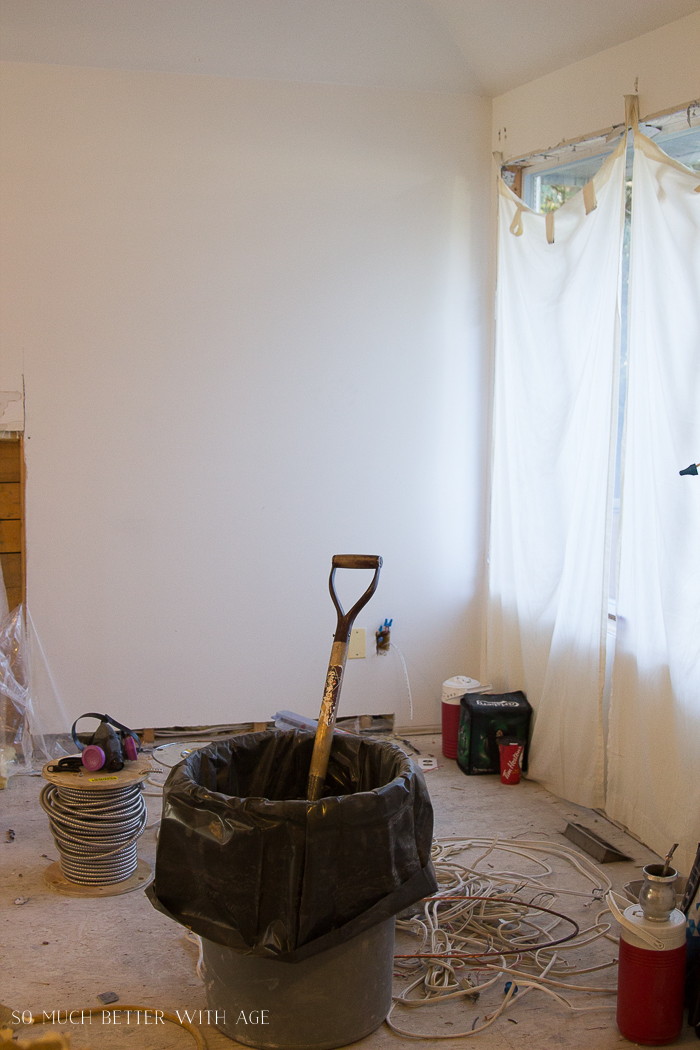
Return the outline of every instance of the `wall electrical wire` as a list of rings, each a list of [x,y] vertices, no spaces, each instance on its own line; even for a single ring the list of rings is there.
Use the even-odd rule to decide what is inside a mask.
[[[414,979],[394,1000],[386,1022],[395,1034],[414,1039],[456,1039],[481,1033],[532,990],[540,991],[568,1009],[576,1012],[611,1008],[616,1004],[604,1003],[599,1006],[574,1006],[560,991],[615,995],[616,988],[574,983],[570,979],[616,966],[617,958],[582,968],[570,963],[563,953],[590,945],[603,937],[618,943],[610,933],[611,924],[600,919],[607,911],[603,898],[612,885],[607,876],[587,858],[565,845],[534,840],[443,838],[433,842],[432,858],[439,884],[438,893],[416,906],[412,917],[397,919],[397,928],[421,938],[417,952],[395,955],[395,968],[402,976]],[[469,999],[475,1002],[481,994],[506,979],[503,1001],[467,1031],[442,1034],[416,1033],[400,1027],[393,1018],[395,1008],[412,1009],[443,1004],[446,1000]],[[552,903],[562,896],[574,896],[602,906],[593,923],[585,929],[563,913],[553,910]],[[564,861],[592,885],[590,891],[547,885],[542,881],[555,875],[550,860]],[[531,875],[512,870],[480,872],[477,866],[496,853],[506,853],[526,860],[538,870]],[[475,861],[456,859],[469,849],[482,850]],[[574,931],[558,936],[562,921],[571,925]]]
[[[413,706],[412,695],[408,673],[405,661],[403,654],[397,645],[390,641],[389,644],[391,649],[393,649],[398,653],[403,669],[408,695],[409,703],[410,721],[413,721]]]

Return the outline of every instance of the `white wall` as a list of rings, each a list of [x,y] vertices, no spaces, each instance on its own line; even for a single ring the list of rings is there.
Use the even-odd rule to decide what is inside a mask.
[[[529,153],[553,147],[559,143],[624,122],[624,94],[634,94],[637,82],[641,117],[645,117],[700,98],[700,11],[620,45],[546,75],[494,99],[492,149],[503,152],[505,159],[520,157]]]
[[[417,724],[437,721],[441,680],[455,673],[478,674],[485,522],[489,239],[488,202],[490,105],[486,100],[450,95],[14,64],[3,67],[3,362],[8,377],[23,371],[26,388],[28,603],[53,676],[70,716],[101,708],[136,726],[264,719],[281,706],[317,714],[335,619],[326,587],[332,553],[380,553],[386,562],[377,594],[357,624],[373,631],[386,615],[409,664]],[[349,663],[340,713],[392,711],[406,723],[408,699],[395,653]],[[51,693],[42,674],[40,705],[48,712]]]

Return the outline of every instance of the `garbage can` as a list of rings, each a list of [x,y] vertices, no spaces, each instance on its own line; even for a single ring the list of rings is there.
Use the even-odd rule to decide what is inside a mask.
[[[379,1025],[390,1007],[394,915],[437,889],[430,857],[433,821],[432,808],[422,774],[413,761],[392,743],[335,735],[323,797],[314,803],[304,798],[314,738],[313,733],[268,731],[242,736],[198,750],[173,769],[165,786],[154,883],[147,891],[153,906],[202,936],[208,1001],[220,1028],[235,1039],[256,1046],[328,1050],[363,1037]]]
[[[287,1050],[327,1050],[352,1043],[368,1035],[381,1025],[391,1007],[393,984],[394,920],[393,916],[345,942],[293,965],[266,958],[242,954],[203,939],[203,965],[210,1018],[222,1032],[238,1042],[260,1048],[283,1047]]]

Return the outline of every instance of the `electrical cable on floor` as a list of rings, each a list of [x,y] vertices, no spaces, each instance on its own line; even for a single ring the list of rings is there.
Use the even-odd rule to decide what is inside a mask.
[[[49,783],[41,791],[40,802],[49,819],[50,828],[59,852],[61,870],[68,881],[84,885],[110,885],[127,879],[137,870],[137,841],[146,828],[147,812],[140,783],[125,785],[117,788],[88,791],[84,789],[78,790]]]
[[[204,981],[203,962],[203,945],[201,936],[197,934],[192,930],[188,930],[186,934],[186,938],[194,943],[198,949],[198,960],[196,966],[196,972],[200,980]]]
[[[158,1016],[185,1030],[195,1039],[198,1050],[207,1050],[206,1040],[202,1033],[191,1023],[165,1011],[158,1010]],[[110,1012],[143,1012],[147,1011],[153,1014],[156,1008],[152,1006],[145,1007],[143,1006],[121,1005],[113,1008]],[[80,1013],[82,1017],[95,1015],[103,1012],[104,1008],[87,1007],[81,1010],[75,1009],[70,1012]],[[44,1025],[48,1023],[43,1018],[43,1013],[37,1012],[29,1024],[34,1025]]]
[[[397,928],[422,938],[417,952],[395,955],[395,966],[402,976],[415,978],[394,1000],[386,1022],[395,1034],[414,1039],[455,1039],[478,1034],[488,1028],[508,1009],[533,990],[540,991],[575,1013],[611,1008],[610,1004],[576,1007],[555,989],[614,996],[617,988],[591,986],[570,982],[570,978],[616,966],[616,959],[579,969],[562,957],[564,952],[588,945],[604,937],[618,942],[610,933],[611,924],[599,920],[609,910],[603,906],[590,926],[581,931],[575,921],[550,906],[561,895],[588,898],[591,903],[600,903],[613,884],[597,866],[568,846],[550,842],[460,837],[434,840],[431,855],[440,887],[436,895],[418,904],[411,918],[397,920]],[[417,1008],[465,998],[475,999],[506,978],[504,1000],[478,1024],[478,1016],[469,1031],[433,1034],[411,1032],[398,1026],[392,1017],[396,1007]],[[555,874],[548,858],[565,862],[592,885],[590,892],[543,884],[542,880]],[[531,875],[509,870],[484,872],[477,869],[494,851],[519,856],[540,869]],[[477,859],[468,863],[454,859],[468,849],[480,850]],[[558,938],[554,932],[564,920],[574,927],[574,932]]]
[[[156,797],[162,797],[165,781],[157,781],[152,779],[154,773],[166,773],[166,770],[155,770],[146,778],[145,783],[150,785],[157,790],[147,790],[144,788],[143,793],[144,795]]]
[[[165,781],[152,780],[154,774],[163,774],[167,777],[170,771],[169,769],[159,768],[154,770],[146,779],[145,783],[150,785],[157,790],[147,790],[144,786],[143,794],[147,796],[160,798],[162,801]],[[154,828],[158,828],[162,820],[162,816],[159,816],[146,825],[146,831]],[[156,839],[158,834],[156,830]]]

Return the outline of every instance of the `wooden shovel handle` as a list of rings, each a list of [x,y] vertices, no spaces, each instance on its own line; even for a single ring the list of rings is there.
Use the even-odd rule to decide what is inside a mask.
[[[332,568],[329,581],[329,588],[338,618],[324,690],[307,785],[307,797],[309,801],[317,801],[321,796],[327,772],[340,693],[347,656],[349,636],[357,613],[365,606],[376,590],[383,559],[378,556],[356,555],[335,555],[332,560]],[[368,588],[348,613],[344,612],[334,589],[334,576],[337,568],[374,568],[374,576]]]
[[[382,565],[382,558],[378,556],[360,555],[335,555],[332,559],[332,568],[365,569],[380,569]]]

